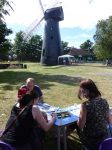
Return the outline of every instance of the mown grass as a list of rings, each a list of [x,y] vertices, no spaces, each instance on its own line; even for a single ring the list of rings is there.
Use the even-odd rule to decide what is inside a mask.
[[[32,77],[35,78],[36,82],[41,88],[43,92],[44,96],[44,101],[52,105],[57,106],[63,107],[72,105],[75,103],[81,103],[81,102],[77,97],[79,86],[80,81],[84,79],[85,78],[90,78],[95,81],[96,84],[99,88],[102,93],[102,97],[106,98],[110,105],[111,107],[112,103],[111,98],[112,98],[111,94],[112,88],[112,68],[106,66],[102,64],[95,63],[91,64],[87,63],[88,64],[80,64],[72,66],[41,66],[40,64],[36,63],[27,63],[27,69],[0,69],[0,128],[4,128],[5,124],[10,113],[11,108],[14,103],[16,102],[17,96],[17,91],[20,86],[25,83],[25,81],[28,77]],[[72,137],[69,137],[68,142],[68,146],[70,150],[75,149],[80,149],[80,143],[77,136],[73,134]],[[52,134],[49,134],[46,139],[45,149],[50,149],[50,148],[52,144],[52,150],[56,150],[56,140],[57,139],[53,138]]]

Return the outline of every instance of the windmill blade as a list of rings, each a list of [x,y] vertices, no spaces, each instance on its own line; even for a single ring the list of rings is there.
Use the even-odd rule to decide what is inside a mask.
[[[23,31],[23,38],[25,41],[31,38],[31,37],[35,31],[39,29],[40,25],[44,18],[43,16],[38,22],[37,18],[28,28],[24,33]]]
[[[39,3],[43,12],[44,15],[44,10],[41,0],[39,0]]]

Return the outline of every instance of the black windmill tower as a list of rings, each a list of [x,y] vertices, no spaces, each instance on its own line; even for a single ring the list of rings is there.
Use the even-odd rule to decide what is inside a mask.
[[[62,21],[64,18],[63,10],[62,6],[54,7],[49,8],[44,11],[43,6],[41,0],[39,0],[40,5],[43,13],[43,17],[38,21],[36,21],[35,25],[32,26],[31,29],[24,33],[24,39],[30,38],[32,33],[38,28],[39,30],[39,26],[43,19],[45,20],[44,31],[43,39],[42,50],[40,63],[43,65],[53,66],[58,64],[58,56],[62,55],[61,54],[61,40],[59,26],[59,21]]]

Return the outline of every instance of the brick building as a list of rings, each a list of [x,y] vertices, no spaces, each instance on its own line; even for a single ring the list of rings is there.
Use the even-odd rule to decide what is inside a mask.
[[[90,52],[92,51],[81,49],[73,48],[69,51],[69,55],[75,56],[74,57],[74,59],[80,61],[92,61],[96,60],[96,58],[94,54],[92,53],[94,52]]]

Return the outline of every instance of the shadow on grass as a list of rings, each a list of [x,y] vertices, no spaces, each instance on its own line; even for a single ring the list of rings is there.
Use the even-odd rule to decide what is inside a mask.
[[[50,131],[47,135],[45,139],[44,150],[48,150],[51,149],[52,146],[52,150],[57,150],[58,145],[57,145],[56,130],[56,128],[54,132],[52,131]],[[75,134],[73,136],[72,134],[72,139],[68,137],[67,140],[67,150],[81,150],[81,146],[82,146],[79,140]],[[62,137],[61,136],[60,149],[63,150],[64,150],[64,142]],[[55,136],[54,134],[55,132]]]
[[[78,150],[81,150],[82,145],[81,144],[77,139],[77,138],[74,137],[74,140],[68,139],[67,142],[67,149],[70,150],[76,150],[74,149]]]
[[[56,75],[44,74],[40,74],[36,72],[33,73],[29,72],[17,71],[19,72],[11,71],[2,71],[4,72],[0,72],[0,84],[5,84],[1,87],[5,90],[12,90],[15,85],[16,89],[18,89],[21,85],[25,83],[26,79],[30,77],[35,78],[36,81],[39,86],[43,89],[48,89],[53,86],[54,86],[54,83],[52,82],[62,83],[60,84],[65,84],[73,86],[78,85],[82,79],[81,77],[73,77],[65,75]]]

